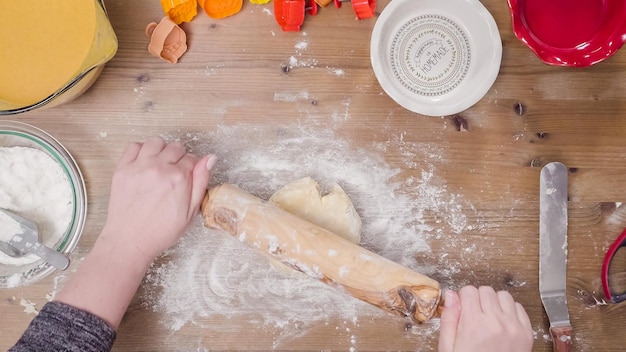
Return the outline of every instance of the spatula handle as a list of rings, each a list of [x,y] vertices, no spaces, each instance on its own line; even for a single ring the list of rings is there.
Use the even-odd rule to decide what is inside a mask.
[[[69,265],[69,259],[65,255],[43,245],[37,244],[34,248],[32,252],[44,260],[49,264],[54,267],[60,270],[65,270]]]
[[[572,341],[572,327],[567,326],[565,327],[554,327],[550,328],[550,332],[553,342],[553,348],[554,352],[567,352],[571,351]]]

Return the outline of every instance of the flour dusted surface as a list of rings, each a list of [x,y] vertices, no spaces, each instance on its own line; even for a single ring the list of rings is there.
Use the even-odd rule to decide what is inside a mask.
[[[363,222],[362,246],[427,276],[435,269],[422,267],[416,260],[416,255],[431,252],[426,238],[436,237],[443,230],[459,233],[469,225],[462,209],[473,207],[458,195],[448,194],[444,180],[434,177],[433,161],[440,161],[442,154],[425,146],[409,145],[394,137],[385,143],[373,145],[368,150],[355,148],[332,131],[313,127],[309,128],[294,124],[281,126],[246,125],[223,127],[212,133],[188,135],[178,138],[198,154],[214,153],[221,157],[213,173],[211,184],[232,183],[260,198],[267,199],[279,188],[298,178],[310,176],[319,181],[324,193],[335,183],[339,184],[350,197]],[[160,313],[164,325],[175,332],[188,324],[200,326],[211,317],[244,317],[252,324],[280,330],[274,346],[280,349],[281,344],[304,333],[312,325],[339,319],[354,328],[359,322],[389,314],[354,298],[339,290],[296,272],[290,275],[275,269],[264,256],[229,235],[205,228],[199,218],[194,221],[185,237],[148,273],[142,298],[145,305]],[[382,156],[387,149],[397,149],[406,156],[405,163],[420,163],[410,167],[422,170],[422,177],[399,178],[400,170],[389,165]],[[417,334],[436,336],[437,320],[413,330]],[[443,213],[440,227],[432,227],[425,222],[428,211]]]

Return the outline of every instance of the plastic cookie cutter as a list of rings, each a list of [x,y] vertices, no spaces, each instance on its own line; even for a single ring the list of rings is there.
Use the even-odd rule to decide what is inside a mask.
[[[318,5],[322,7],[326,7],[330,4],[333,3],[333,0],[315,0],[315,1]]]
[[[605,296],[610,302],[619,303],[626,300],[626,287],[623,273],[621,278],[614,277],[615,280],[610,281],[610,272],[611,265],[616,255],[622,247],[626,247],[626,230],[625,228],[615,241],[611,245],[605,255],[602,266],[602,272],[601,276],[603,289]],[[625,256],[623,252],[619,257],[622,264],[623,264]]]
[[[150,38],[150,42],[148,46],[148,51],[153,55],[173,64],[177,63],[178,59],[187,51],[186,38],[186,33],[168,17],[164,17],[158,24],[154,22],[150,23],[146,28],[146,35]]]
[[[312,0],[274,0],[274,10],[275,17],[278,23],[284,31],[299,31],[301,26],[304,22],[305,12],[311,15],[316,15],[318,11],[318,5]]]
[[[374,17],[376,6],[376,0],[333,0],[336,8],[341,8],[342,2],[346,2],[351,1],[353,9],[355,13],[358,20]]]
[[[166,16],[168,16],[171,20],[177,24],[179,24],[182,22],[190,22],[197,14],[197,0],[161,0],[160,2]]]
[[[215,19],[219,19],[227,17],[235,14],[239,12],[242,8],[243,4],[243,0],[197,0],[200,6],[208,16]]]

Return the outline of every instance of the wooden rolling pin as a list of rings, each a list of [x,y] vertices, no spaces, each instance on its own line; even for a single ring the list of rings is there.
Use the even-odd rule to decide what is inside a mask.
[[[322,281],[330,285],[342,287],[348,294],[400,316],[409,317],[415,322],[422,323],[438,314],[442,302],[439,282],[378,255],[258,198],[253,196],[233,185],[225,184],[211,189],[203,201],[202,210],[205,227],[223,230],[267,255],[276,259],[290,267]]]

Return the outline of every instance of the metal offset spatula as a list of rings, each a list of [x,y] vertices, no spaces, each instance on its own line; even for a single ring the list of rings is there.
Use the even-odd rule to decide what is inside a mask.
[[[69,265],[69,259],[62,254],[52,249],[45,246],[39,242],[39,234],[37,224],[33,221],[25,218],[5,209],[0,209],[0,211],[15,220],[21,227],[21,233],[13,234],[9,242],[0,241],[0,250],[8,255],[12,257],[20,257],[31,253],[38,256],[52,266],[60,270],[65,270]]]
[[[553,348],[555,352],[569,352],[572,348],[572,331],[567,302],[567,254],[568,214],[568,169],[564,164],[557,162],[552,162],[542,168],[540,176],[540,223],[539,284],[540,296],[549,320],[550,326],[549,330],[553,340]]]

